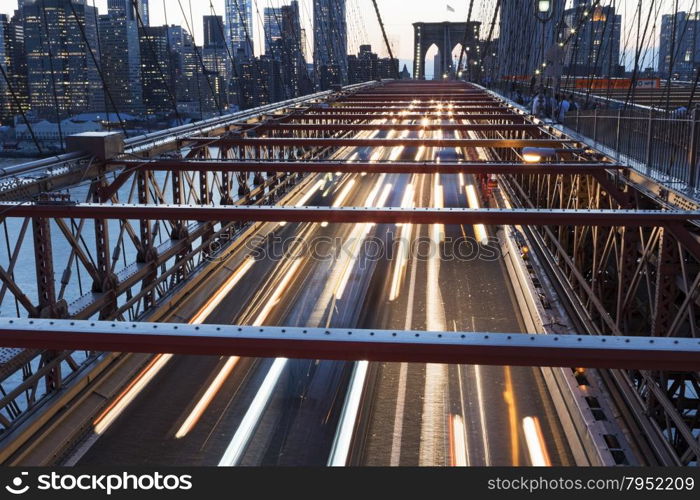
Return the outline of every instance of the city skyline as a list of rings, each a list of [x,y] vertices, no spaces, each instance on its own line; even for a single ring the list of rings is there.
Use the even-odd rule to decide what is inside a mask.
[[[455,0],[432,2],[412,1],[408,2],[400,0],[378,0],[388,36],[399,59],[412,61],[413,22],[462,22],[466,20],[468,2],[459,2]],[[359,22],[360,14],[373,11],[371,0],[347,0],[348,22],[348,53],[358,53],[360,45],[371,44],[382,57],[388,54],[374,15]],[[189,18],[189,3],[182,2],[183,7],[188,16],[187,22],[183,18],[177,0],[165,0],[174,4],[165,15],[162,1],[151,0],[149,7],[150,24],[156,26],[166,24],[193,25],[194,37],[198,46],[203,44],[202,16],[212,14],[209,2],[192,2],[193,23]],[[633,57],[634,47],[625,47],[626,40],[634,39],[635,29],[635,14],[639,0],[617,0],[616,5],[618,12],[622,17],[622,32],[623,44],[621,57],[626,58],[625,65],[629,66]],[[264,8],[269,7],[279,8],[289,2],[285,0],[255,0],[252,9],[255,55],[264,54]],[[312,19],[313,15],[313,0],[300,0],[301,27],[306,30],[308,37],[306,50],[310,55],[313,51]],[[652,49],[644,65],[656,65],[651,59],[655,57],[658,46],[662,15],[673,12],[674,1],[660,7]],[[475,4],[473,20],[490,23],[492,12],[482,12]],[[17,5],[17,0],[5,0],[0,7],[0,13],[11,15]],[[678,0],[678,10],[700,10],[695,0]],[[225,17],[225,0],[211,0],[216,15]],[[108,0],[85,0],[91,7],[93,3],[102,15],[106,13]],[[651,0],[642,0],[643,12],[647,12],[646,5],[651,4]],[[567,0],[567,6],[572,6],[575,0]],[[608,5],[610,1],[603,1],[601,5]],[[449,5],[454,12],[448,10]]]

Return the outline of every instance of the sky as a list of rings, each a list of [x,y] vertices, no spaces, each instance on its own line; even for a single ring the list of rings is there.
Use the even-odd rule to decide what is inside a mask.
[[[462,22],[466,20],[470,0],[377,0],[391,44],[397,56],[410,64],[412,57],[413,31],[412,22],[436,22],[445,21]],[[348,8],[349,53],[355,53],[360,44],[369,42],[373,45],[373,49],[383,57],[387,54],[371,0],[346,0]],[[632,58],[633,44],[630,40],[635,38],[635,16],[639,0],[602,0],[601,4],[606,5],[614,2],[623,18],[623,28],[629,36],[623,35],[623,51]],[[150,0],[151,25],[166,24],[166,7],[168,24],[179,24],[186,27],[178,0]],[[285,4],[288,0],[255,0],[253,9],[256,55],[263,52],[262,18],[264,7],[277,7]],[[189,10],[191,1],[195,37],[198,43],[202,43],[202,16],[211,14],[209,0],[180,0],[189,20]],[[474,4],[474,18],[485,23],[483,32],[487,33],[496,0],[472,0]],[[659,0],[655,0],[656,5],[660,5],[659,16],[672,11],[676,1],[679,5],[680,10],[700,11],[700,0]],[[302,25],[310,28],[313,14],[313,0],[300,0]],[[0,13],[12,13],[17,4],[17,0],[0,0]],[[211,0],[215,13],[220,16],[224,14],[224,0]],[[107,0],[85,0],[90,4],[94,2],[101,13],[106,13]],[[648,12],[653,0],[641,0],[644,16]],[[310,58],[312,53],[311,36],[312,30],[308,29],[309,43],[307,50]],[[527,2],[535,0],[503,0]],[[658,41],[658,28],[654,39]]]

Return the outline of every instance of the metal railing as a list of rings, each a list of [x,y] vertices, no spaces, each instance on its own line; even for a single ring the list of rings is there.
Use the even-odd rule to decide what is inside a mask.
[[[671,112],[638,105],[620,106],[591,99],[588,110],[584,100],[575,97],[579,109],[569,111],[561,124],[584,138],[592,141],[594,146],[603,149],[605,153],[645,175],[655,180],[696,199],[700,199],[700,182],[698,168],[698,151],[700,144],[700,110],[695,108],[683,113]],[[514,98],[510,85],[505,82],[495,82],[490,89],[509,100]],[[529,95],[524,95],[525,103],[518,107],[530,111]]]
[[[635,169],[678,190],[692,194],[698,189],[698,140],[700,112],[696,109],[684,116],[665,116],[652,110],[645,113],[634,110],[604,110],[594,109],[570,112],[563,120],[563,125],[590,139],[597,145],[604,145],[620,162],[625,160]]]

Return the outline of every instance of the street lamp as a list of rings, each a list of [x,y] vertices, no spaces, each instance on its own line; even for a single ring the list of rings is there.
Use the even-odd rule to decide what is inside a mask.
[[[544,64],[545,54],[546,32],[546,24],[552,20],[554,13],[553,5],[551,0],[535,0],[536,3],[535,7],[535,15],[537,19],[541,24],[542,33],[541,48],[541,60]],[[543,71],[541,74],[541,83],[543,83],[544,78]]]
[[[540,163],[544,160],[556,160],[561,155],[573,154],[584,155],[589,155],[593,152],[586,148],[561,148],[539,147],[524,147],[521,152],[521,156],[524,163],[533,164]]]
[[[522,158],[525,163],[540,163],[544,159],[551,159],[556,157],[557,153],[555,149],[551,148],[525,147],[522,151]]]

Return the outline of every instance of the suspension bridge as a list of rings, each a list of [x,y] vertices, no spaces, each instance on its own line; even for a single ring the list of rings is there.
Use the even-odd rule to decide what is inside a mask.
[[[696,382],[700,347],[695,330],[698,273],[697,204],[679,192],[672,191],[584,143],[530,117],[499,96],[471,83],[386,82],[357,85],[126,140],[117,132],[69,137],[69,154],[6,170],[1,206],[7,248],[0,273],[3,294],[20,312],[0,319],[2,354],[2,460],[9,464],[463,464],[529,464],[544,451],[550,464],[690,464],[697,460]],[[536,423],[536,444],[523,439],[523,420]],[[544,154],[533,162],[523,151]]]
[[[203,51],[193,44],[191,100],[198,101],[199,118],[186,124],[166,67],[153,63],[150,76],[173,123],[134,134],[119,111],[121,96],[98,60],[99,50],[72,3],[71,15],[98,74],[106,111],[118,117],[108,131],[58,135],[61,151],[50,157],[0,168],[0,463],[14,466],[101,465],[208,465],[697,466],[700,455],[700,340],[697,332],[700,282],[700,210],[698,155],[700,115],[694,107],[698,81],[679,81],[671,75],[678,62],[672,54],[668,77],[654,79],[655,89],[641,88],[641,66],[651,46],[650,14],[638,3],[633,73],[626,83],[614,75],[611,43],[564,73],[554,52],[505,54],[501,47],[544,38],[544,30],[496,31],[497,20],[513,14],[505,2],[469,2],[466,23],[415,23],[415,79],[401,79],[378,2],[372,2],[389,58],[391,77],[310,92],[335,74],[347,80],[348,67],[306,68],[305,44],[297,25],[281,52],[293,69],[277,93],[261,75],[270,61],[253,58],[245,65],[226,43],[215,54],[242,86],[224,100],[217,92],[220,82]],[[604,33],[615,28],[615,16],[596,0],[547,42],[578,51],[577,35],[591,21]],[[558,120],[538,116],[516,99],[529,91],[571,93],[582,107]],[[20,89],[3,68],[3,81],[38,153],[46,151],[23,107]],[[142,56],[160,51],[158,30],[148,31],[147,13],[133,0],[135,25],[143,32]],[[432,44],[440,45],[437,81],[426,81],[425,58]],[[211,37],[227,30],[211,4]],[[317,42],[330,58],[338,42],[328,35]],[[253,48],[252,33],[244,28],[239,51]],[[360,32],[361,15],[353,9],[347,16]],[[546,23],[565,26],[554,7]],[[282,33],[289,19],[275,14],[273,21]],[[60,99],[53,66],[51,100]],[[177,4],[192,33],[192,13]],[[246,10],[235,2],[235,14],[242,21]]]

